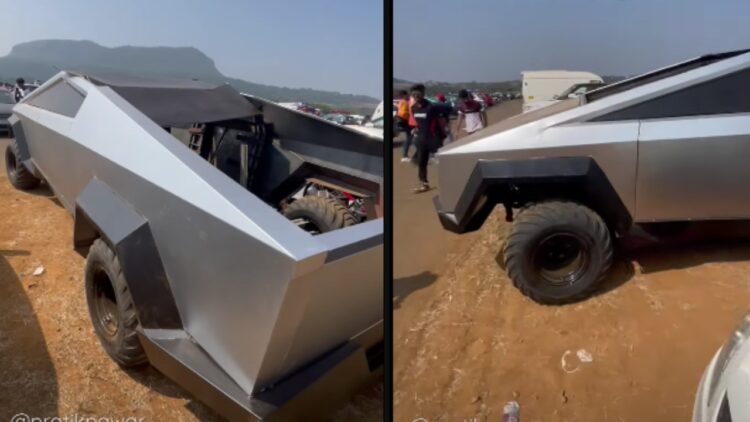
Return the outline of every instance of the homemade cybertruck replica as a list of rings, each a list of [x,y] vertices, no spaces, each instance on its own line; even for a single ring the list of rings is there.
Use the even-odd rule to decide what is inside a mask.
[[[606,273],[612,261],[612,237],[627,234],[635,224],[684,221],[750,219],[750,164],[750,96],[745,88],[750,84],[750,50],[703,56],[616,83],[542,109],[510,118],[440,150],[438,170],[440,193],[435,202],[443,227],[459,233],[478,229],[496,204],[504,205],[508,222],[515,220],[504,246],[503,263],[513,283],[525,294],[542,303],[562,303],[585,297]]]
[[[381,202],[383,141],[221,86],[192,81],[140,79],[61,72],[14,107],[11,122],[16,139],[5,152],[8,175],[15,188],[30,189],[44,180],[75,219],[74,246],[86,256],[85,286],[92,322],[104,349],[123,367],[149,363],[228,418],[242,420],[296,420],[341,401],[382,370],[383,264]]]

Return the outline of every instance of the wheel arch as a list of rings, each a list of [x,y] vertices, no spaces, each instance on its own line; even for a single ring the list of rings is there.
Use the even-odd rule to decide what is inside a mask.
[[[117,195],[103,182],[92,179],[78,197],[76,201],[74,216],[74,248],[83,255],[98,237],[106,242],[115,253],[119,261],[134,303],[141,327],[147,328],[180,329],[183,325],[165,270],[148,221],[142,216],[125,200]]]
[[[14,122],[10,122],[11,131],[13,136],[13,141],[17,148],[17,160],[34,176],[39,179],[44,179],[43,175],[36,166],[31,158],[30,152],[21,121],[16,118]],[[9,144],[8,148],[10,148]]]
[[[577,202],[590,208],[600,214],[611,230],[621,233],[626,232],[632,224],[632,216],[604,172],[592,157],[556,157],[521,160],[480,160],[474,168],[467,184],[452,214],[441,214],[441,220],[444,226],[452,231],[467,232],[479,229],[496,205],[501,204],[505,207],[508,220],[512,220],[512,209],[522,207],[528,204],[548,200],[567,200]],[[440,205],[437,199],[436,204],[440,213]]]

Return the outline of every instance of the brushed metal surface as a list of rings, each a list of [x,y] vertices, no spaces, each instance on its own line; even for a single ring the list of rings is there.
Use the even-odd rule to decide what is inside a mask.
[[[638,187],[636,221],[739,219],[750,217],[750,166],[748,162],[750,155],[750,113],[736,115],[708,116],[693,118],[663,119],[642,122],[639,147]]]
[[[745,193],[750,167],[745,162],[750,152],[750,117],[746,114],[703,116],[679,119],[607,121],[596,122],[592,121],[615,111],[750,67],[750,53],[743,53],[736,56],[669,76],[571,108],[572,103],[560,104],[543,112],[518,120],[512,118],[494,125],[462,142],[456,143],[440,151],[437,169],[441,204],[446,213],[455,213],[460,197],[478,160],[512,160],[550,157],[591,156],[603,171],[635,221],[748,218],[750,214],[750,195]]]
[[[343,342],[382,317],[382,241],[326,264],[326,256],[332,249],[343,250],[340,243],[326,241],[326,236],[312,237],[194,153],[106,86],[97,86],[78,76],[68,78],[87,95],[75,118],[61,116],[22,102],[14,107],[14,114],[23,126],[33,163],[39,168],[69,213],[74,211],[76,198],[93,177],[101,181],[148,220],[186,331],[237,384],[250,395],[263,387],[263,381],[282,378],[286,371]],[[346,236],[353,245],[383,234],[382,219],[338,231],[337,236]],[[67,77],[64,71],[33,93],[39,96],[54,79]],[[343,291],[352,297],[338,296]]]

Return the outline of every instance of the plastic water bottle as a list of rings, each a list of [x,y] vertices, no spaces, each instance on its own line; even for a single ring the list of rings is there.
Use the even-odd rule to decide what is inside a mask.
[[[511,401],[506,404],[503,409],[502,422],[520,422],[520,408],[519,404],[515,401]]]

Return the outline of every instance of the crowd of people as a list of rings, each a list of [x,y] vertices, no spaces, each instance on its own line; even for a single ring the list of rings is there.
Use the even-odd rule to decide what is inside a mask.
[[[411,162],[417,165],[419,182],[414,192],[419,193],[431,190],[427,175],[427,168],[431,161],[436,162],[434,155],[443,145],[454,141],[459,136],[452,134],[450,119],[454,107],[446,101],[446,97],[442,94],[438,94],[435,102],[428,101],[425,96],[426,90],[424,84],[414,84],[409,91],[401,90],[398,94],[398,103],[396,115],[396,123],[399,130],[405,134],[406,138],[403,145],[401,162]],[[468,91],[464,89],[459,92],[459,100],[457,106],[458,120],[457,131],[471,134],[487,126],[487,118],[483,104],[473,99]],[[410,148],[413,143],[417,152],[410,156]]]

